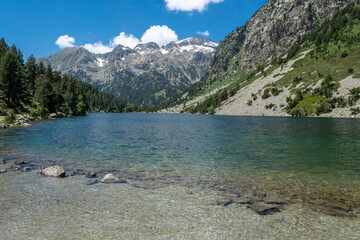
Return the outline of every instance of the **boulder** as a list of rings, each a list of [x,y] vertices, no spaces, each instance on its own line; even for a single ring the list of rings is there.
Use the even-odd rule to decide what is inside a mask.
[[[47,177],[56,177],[61,178],[65,177],[65,172],[63,168],[59,166],[55,165],[56,166],[52,166],[40,171],[40,174]]]
[[[106,174],[100,181],[100,182],[109,183],[114,182],[118,182],[121,180],[112,174],[110,173],[108,174]]]
[[[58,118],[58,115],[55,113],[51,113],[49,116],[50,119],[54,119]]]
[[[56,115],[60,118],[65,118],[66,116],[66,114],[62,112],[57,112]]]

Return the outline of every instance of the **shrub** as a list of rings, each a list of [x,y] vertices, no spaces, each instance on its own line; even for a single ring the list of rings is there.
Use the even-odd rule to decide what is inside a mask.
[[[32,117],[36,117],[34,118],[40,117],[45,118],[49,116],[49,110],[47,108],[43,107],[39,107],[35,109],[31,109],[30,116]]]
[[[272,89],[271,87],[271,92],[273,96],[275,96],[279,95],[282,91],[283,90],[279,90],[277,87],[273,87]]]
[[[252,100],[249,100],[247,103],[248,106],[252,106],[253,103]]]
[[[360,113],[360,108],[358,107],[356,108],[350,108],[351,113],[352,115],[356,115]]]
[[[9,110],[8,109],[7,114],[5,117],[4,122],[8,124],[12,124],[15,123],[15,122],[17,118],[16,114],[11,110]]]
[[[215,107],[214,106],[210,106],[207,110],[208,110],[208,114],[213,115],[215,114]]]
[[[262,97],[261,95],[262,99],[266,99],[270,97],[272,95],[269,94],[270,90],[268,87],[267,89],[265,89],[263,94]]]
[[[328,113],[332,111],[332,107],[331,104],[330,104],[326,102],[324,102],[320,103],[317,107],[316,105],[316,113],[318,116],[323,113]]]
[[[300,82],[301,82],[302,78],[303,77],[297,77],[299,76],[295,77],[293,80],[293,83],[297,83],[296,84]]]
[[[348,70],[348,74],[349,72],[350,74],[354,72],[355,71],[351,68],[349,68]]]
[[[265,105],[265,109],[271,109],[276,106],[274,105],[276,104],[271,103],[269,105]]]
[[[345,58],[349,55],[348,54],[346,51],[341,53],[341,58]]]
[[[256,101],[258,97],[257,96],[256,94],[252,93],[251,95],[253,99],[253,101]]]

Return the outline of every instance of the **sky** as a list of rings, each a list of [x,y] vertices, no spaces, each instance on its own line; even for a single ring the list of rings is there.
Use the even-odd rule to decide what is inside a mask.
[[[257,10],[265,4],[266,0],[46,0],[0,0],[0,38],[4,37],[9,45],[15,44],[24,54],[25,60],[31,53],[36,57],[47,56],[57,52],[66,47],[81,46],[95,53],[103,53],[111,51],[118,44],[133,48],[138,44],[154,41],[161,46],[173,41],[180,40],[190,37],[199,36],[207,38],[219,43],[229,33],[237,27],[244,25]]]

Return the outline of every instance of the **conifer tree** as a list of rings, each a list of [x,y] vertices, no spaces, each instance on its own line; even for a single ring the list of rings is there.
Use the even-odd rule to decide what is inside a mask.
[[[5,54],[1,59],[0,66],[0,87],[2,96],[6,99],[8,105],[18,104],[24,94],[24,91],[22,81],[22,77],[23,73],[22,71],[22,67],[16,54],[12,50],[8,50]]]
[[[25,83],[27,90],[31,96],[34,96],[35,94],[35,84],[37,76],[37,69],[36,60],[33,55],[30,55],[25,65]]]

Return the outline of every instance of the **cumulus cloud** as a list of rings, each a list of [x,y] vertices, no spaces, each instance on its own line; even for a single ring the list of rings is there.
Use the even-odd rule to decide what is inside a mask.
[[[188,11],[188,12],[196,10],[196,11],[203,12],[210,3],[218,3],[223,1],[225,0],[165,0],[167,9],[171,11]]]
[[[133,48],[142,43],[154,42],[158,44],[159,46],[163,46],[173,41],[177,41],[178,37],[176,33],[166,25],[161,26],[157,24],[156,26],[152,26],[142,35],[141,40],[137,38],[133,35],[122,32],[117,36],[110,40],[109,44],[103,44],[102,42],[94,43],[88,43],[82,46],[89,51],[96,54],[100,53],[104,53],[111,52],[118,44],[122,45],[126,47]],[[61,48],[74,47],[75,39],[72,37],[67,36],[69,35],[65,35],[58,38],[55,43]]]
[[[58,38],[55,43],[57,45],[58,45],[61,49],[69,47],[74,47],[75,39],[76,38],[70,37],[68,35],[64,35],[59,37]]]
[[[136,47],[139,43],[140,45],[140,40],[132,35],[133,34],[127,34],[123,32],[121,32],[119,36],[114,37],[110,44],[112,47],[116,47],[117,45],[121,45],[132,48]]]
[[[197,34],[200,35],[206,36],[210,36],[210,32],[209,34],[208,30],[207,30],[203,32],[199,31],[197,31]]]
[[[161,26],[159,25],[155,26],[150,27],[143,35],[141,39],[142,44],[143,43],[154,42],[158,44],[159,46],[163,46],[173,41],[177,41],[178,37],[176,33],[166,25]]]
[[[102,44],[103,43],[100,42],[92,44],[89,43],[82,46],[83,47],[89,51],[96,54],[101,53],[105,53],[110,52],[114,49],[113,48]]]

